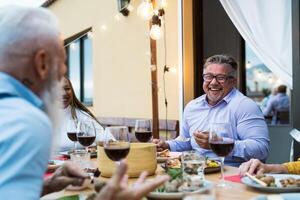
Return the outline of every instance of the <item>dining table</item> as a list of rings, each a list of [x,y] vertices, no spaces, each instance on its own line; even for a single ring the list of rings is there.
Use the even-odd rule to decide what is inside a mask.
[[[219,187],[214,186],[215,200],[232,200],[237,199],[235,200],[246,199],[252,199],[256,197],[265,193],[258,191],[247,186],[240,182],[225,181],[232,187],[223,189]],[[49,194],[41,198],[43,200],[49,200],[58,199],[62,197],[80,194],[86,195],[93,192],[94,189],[88,188],[78,191],[63,190],[55,193]],[[225,177],[237,177],[238,173],[238,168],[230,166],[224,166]],[[205,179],[212,182],[215,186],[220,180],[220,172],[205,174]],[[146,178],[150,179],[158,175],[165,174],[165,170],[161,167],[161,163],[158,163],[156,171],[154,175]],[[134,183],[138,178],[129,178],[129,184]],[[109,178],[105,178],[100,176],[98,179],[105,181],[109,181]],[[96,158],[91,161],[96,163]]]

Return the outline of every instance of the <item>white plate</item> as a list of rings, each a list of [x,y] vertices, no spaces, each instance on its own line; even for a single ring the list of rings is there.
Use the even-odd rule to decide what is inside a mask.
[[[289,177],[292,177],[296,179],[300,179],[300,175],[284,174],[265,174],[268,176],[273,176],[275,179],[275,185],[276,183],[277,187],[266,187],[262,186],[255,182],[250,179],[251,178],[246,177],[246,176],[241,179],[241,182],[248,186],[259,190],[265,192],[275,193],[292,192],[300,192],[300,187],[282,187],[281,183],[280,182],[281,179],[285,179]]]
[[[158,157],[157,155],[157,162],[160,163],[167,161],[169,159],[180,159],[182,152],[170,152],[168,157]]]
[[[169,199],[174,199],[172,200],[178,199],[182,199],[185,193],[181,192],[151,192],[146,196],[153,199],[162,199],[160,200]],[[213,183],[209,181],[205,181],[203,187],[196,191],[192,192],[187,192],[190,193],[202,193],[207,190],[213,187]]]

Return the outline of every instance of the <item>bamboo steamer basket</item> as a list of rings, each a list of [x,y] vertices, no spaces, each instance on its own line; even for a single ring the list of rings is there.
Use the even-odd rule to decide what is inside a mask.
[[[156,145],[152,143],[131,143],[130,145],[130,149],[129,153],[126,158],[126,159],[128,166],[128,170],[127,174],[131,177],[139,177],[140,173],[144,171],[148,171],[148,175],[154,175],[157,167],[156,152]],[[114,173],[116,169],[116,163],[108,158],[104,151],[104,147],[97,145],[97,163],[98,167],[101,172],[101,176],[106,177],[111,177]]]

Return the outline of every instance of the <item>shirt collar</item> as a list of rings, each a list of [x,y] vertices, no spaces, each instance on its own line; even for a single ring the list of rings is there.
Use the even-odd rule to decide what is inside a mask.
[[[236,92],[236,88],[233,88],[221,101],[216,104],[217,106],[220,102],[224,101],[228,104],[233,97]],[[207,95],[205,94],[201,96],[196,99],[196,103],[205,103],[209,104],[208,103],[206,99]]]
[[[0,95],[15,96],[23,98],[35,106],[41,109],[43,109],[43,104],[42,100],[29,89],[24,85],[20,82],[11,76],[5,73],[1,72],[0,73],[0,84],[1,86],[0,91]]]

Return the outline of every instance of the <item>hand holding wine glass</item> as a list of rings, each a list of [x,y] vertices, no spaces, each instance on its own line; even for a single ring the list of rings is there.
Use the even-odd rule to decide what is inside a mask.
[[[152,129],[150,120],[136,120],[135,129],[135,135],[137,140],[141,142],[147,142],[151,140],[152,136]]]
[[[210,123],[209,139],[209,143],[210,147],[214,153],[218,155],[221,159],[221,182],[217,185],[224,188],[229,187],[231,187],[229,185],[225,183],[224,178],[223,168],[224,162],[225,157],[229,155],[233,149],[234,147],[234,141],[232,129],[230,124],[228,123],[212,123],[211,125]]]
[[[104,150],[109,159],[116,162],[117,163],[128,155],[130,148],[130,138],[129,134],[128,129],[129,128],[120,126],[121,127],[107,127],[105,131]]]

